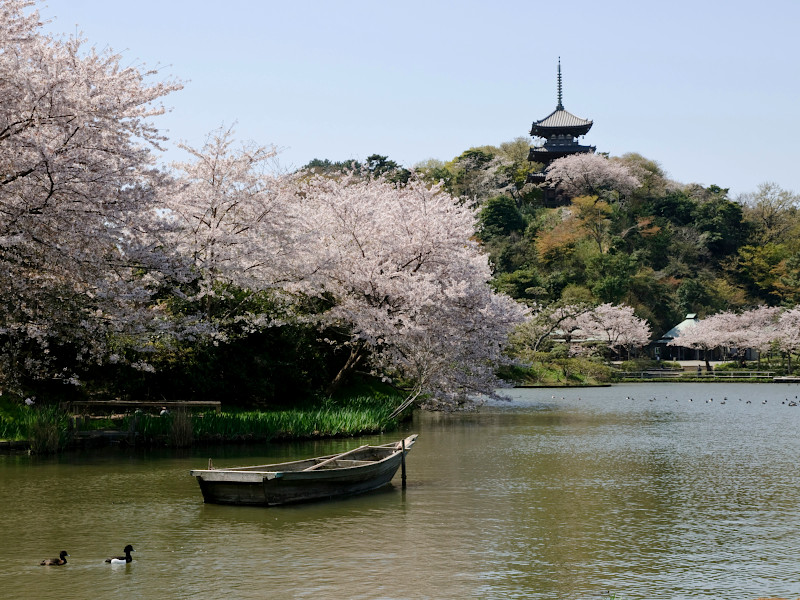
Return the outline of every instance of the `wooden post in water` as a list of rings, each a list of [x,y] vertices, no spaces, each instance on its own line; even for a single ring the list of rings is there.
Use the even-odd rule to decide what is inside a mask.
[[[406,487],[406,466],[405,457],[406,451],[404,438],[401,442],[401,447],[402,451],[401,458],[401,472],[402,488],[405,489]]]

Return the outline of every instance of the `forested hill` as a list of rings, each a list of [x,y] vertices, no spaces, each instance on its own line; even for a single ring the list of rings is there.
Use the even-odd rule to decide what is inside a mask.
[[[666,331],[691,311],[703,316],[725,310],[747,309],[759,305],[794,305],[800,302],[800,197],[770,182],[749,193],[732,199],[726,188],[671,181],[656,161],[631,153],[618,158],[584,154],[553,163],[547,178],[558,181],[566,196],[561,207],[544,207],[541,190],[525,182],[528,172],[542,167],[527,162],[529,143],[525,137],[507,143],[470,149],[448,162],[433,160],[415,166],[429,181],[442,181],[449,192],[478,207],[479,238],[491,256],[495,288],[527,303],[543,305],[577,302],[627,304],[651,323],[655,334]],[[365,166],[380,173],[396,172],[399,179],[407,176],[406,170],[384,156],[372,155]],[[308,166],[336,170],[344,165],[318,160]]]

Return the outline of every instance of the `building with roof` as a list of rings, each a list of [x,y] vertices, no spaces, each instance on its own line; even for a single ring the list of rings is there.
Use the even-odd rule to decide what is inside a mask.
[[[533,122],[530,133],[532,137],[544,139],[543,144],[532,146],[529,152],[528,161],[543,164],[542,170],[528,175],[528,182],[538,184],[545,184],[545,169],[556,159],[579,153],[595,153],[596,146],[581,145],[577,139],[586,135],[593,125],[593,121],[580,118],[565,110],[563,103],[561,65],[559,56],[557,74],[557,104],[556,109],[543,119]],[[545,204],[559,204],[557,189],[543,186]]]
[[[666,360],[700,360],[700,351],[695,348],[690,348],[673,345],[668,344],[674,340],[680,338],[681,333],[690,327],[695,325],[699,322],[696,313],[689,313],[682,322],[673,327],[657,340],[653,344],[653,350],[655,357]]]
[[[689,361],[696,360],[713,361],[738,359],[749,360],[758,360],[759,352],[752,348],[741,348],[722,346],[705,350],[683,346],[679,343],[682,335],[686,330],[700,322],[695,313],[688,313],[684,320],[661,336],[662,337],[652,343],[653,354],[657,358],[666,360]]]

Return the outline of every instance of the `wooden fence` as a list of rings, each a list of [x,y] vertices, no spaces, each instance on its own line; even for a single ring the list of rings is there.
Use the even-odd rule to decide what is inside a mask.
[[[148,401],[126,400],[83,400],[70,403],[69,410],[74,414],[81,414],[92,413],[96,411],[123,413],[138,409],[160,410],[164,407],[168,410],[184,410],[213,408],[217,412],[221,412],[221,401]]]
[[[706,379],[738,379],[771,380],[775,379],[775,372],[769,371],[744,370],[728,371],[710,371],[704,370],[700,371],[692,369],[681,370],[673,369],[651,369],[651,370],[624,372],[618,372],[618,377],[626,379],[676,379],[683,378]]]

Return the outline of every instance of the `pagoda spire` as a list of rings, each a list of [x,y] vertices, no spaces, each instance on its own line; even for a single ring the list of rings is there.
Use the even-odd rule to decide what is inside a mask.
[[[565,110],[562,102],[562,77],[561,72],[560,55],[558,59],[557,80],[557,96],[558,102],[556,110]]]
[[[592,121],[575,116],[564,109],[561,64],[559,55],[557,67],[557,108],[544,119],[534,121],[531,127],[530,136],[543,139],[544,143],[530,148],[528,160],[533,163],[543,164],[544,169],[529,174],[526,180],[530,183],[543,184],[546,180],[545,169],[555,160],[570,155],[595,152],[595,146],[580,145],[578,138],[587,134],[593,125]],[[555,187],[548,187],[545,191],[545,203],[557,201]]]

